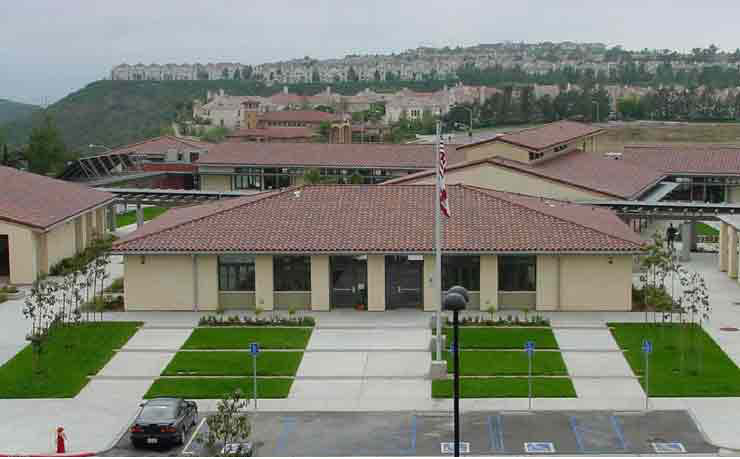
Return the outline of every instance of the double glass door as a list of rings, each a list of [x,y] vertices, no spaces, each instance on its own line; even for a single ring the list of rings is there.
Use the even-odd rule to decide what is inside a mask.
[[[330,258],[331,284],[331,302],[333,308],[341,308],[354,307],[361,304],[366,306],[367,296],[367,263],[366,256],[336,256]]]
[[[0,276],[9,276],[9,245],[8,236],[4,235],[0,235]]]
[[[413,308],[421,306],[423,302],[423,258],[419,256],[410,255],[412,256],[386,256],[385,260],[386,264],[386,306],[388,309],[409,307]]]

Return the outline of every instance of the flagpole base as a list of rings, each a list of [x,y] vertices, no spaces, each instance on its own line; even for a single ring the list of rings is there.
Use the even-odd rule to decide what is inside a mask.
[[[447,379],[448,374],[447,365],[447,360],[442,360],[438,361],[434,359],[431,363],[430,369],[429,376],[431,380],[438,380]]]

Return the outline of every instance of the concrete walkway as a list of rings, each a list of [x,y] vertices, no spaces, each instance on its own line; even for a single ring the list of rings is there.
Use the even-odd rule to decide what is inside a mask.
[[[380,398],[429,400],[431,396],[431,386],[427,376],[431,361],[428,349],[431,333],[423,317],[399,313],[385,319],[382,314],[371,314],[365,316],[368,320],[357,320],[357,314],[338,314],[326,320],[320,320],[309,341],[288,398],[294,400],[310,400],[330,403],[338,401],[352,405],[367,400]]]

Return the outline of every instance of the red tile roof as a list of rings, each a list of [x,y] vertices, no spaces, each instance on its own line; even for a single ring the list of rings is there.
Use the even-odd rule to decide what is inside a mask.
[[[652,168],[624,161],[611,159],[597,154],[574,150],[551,159],[530,164],[495,156],[488,158],[457,163],[449,167],[448,173],[453,175],[456,170],[487,164],[512,169],[586,190],[602,193],[614,197],[628,199],[636,196],[660,180],[665,174]],[[432,169],[391,180],[383,184],[412,183],[418,179],[433,175],[436,171]]]
[[[191,208],[168,221],[153,221],[114,246],[117,253],[224,252],[270,253],[396,253],[401,252],[432,253],[434,246],[434,185],[373,186],[369,185],[312,185],[237,199],[223,203],[223,207]],[[444,220],[443,250],[450,252],[484,253],[637,252],[644,242],[610,210],[462,185],[454,185],[449,187],[452,217]]]
[[[284,110],[282,111],[275,111],[267,112],[258,116],[258,122],[264,121],[283,122],[293,121],[314,123],[335,121],[340,119],[337,115],[316,110]]]
[[[115,198],[112,194],[96,190],[83,185],[59,180],[2,166],[0,166],[0,219],[40,229],[45,229],[87,210],[109,202]]]
[[[665,173],[723,174],[736,175],[740,174],[740,147],[736,146],[701,144],[693,145],[629,145],[624,147],[623,160],[659,170]]]
[[[251,137],[262,137],[270,139],[284,139],[307,138],[313,137],[318,134],[312,129],[304,127],[268,127],[266,128],[255,128],[251,129],[245,128],[236,131],[227,135],[228,138]]]
[[[187,140],[171,136],[162,136],[115,148],[105,154],[114,153],[125,153],[134,152],[142,154],[164,154],[169,150],[183,151],[202,150],[208,149],[212,144],[204,142],[192,140]]]
[[[421,169],[434,167],[436,157],[434,145],[365,144],[280,143],[260,143],[226,142],[212,146],[208,154],[196,161],[198,165],[268,166],[344,167],[351,168],[372,168]],[[451,164],[457,162],[464,157],[462,153],[450,149],[449,158]]]
[[[491,139],[487,139],[462,146],[461,148],[497,141],[503,142],[533,150],[540,150],[581,137],[601,133],[603,129],[590,125],[578,122],[563,120],[536,127],[524,129],[519,131],[509,133],[499,134]]]

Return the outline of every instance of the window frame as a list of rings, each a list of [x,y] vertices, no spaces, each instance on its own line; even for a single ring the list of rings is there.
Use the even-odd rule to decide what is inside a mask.
[[[219,255],[217,260],[218,266],[217,273],[218,288],[220,292],[254,292],[256,288],[256,258],[254,255],[242,254],[230,254],[226,255]],[[244,280],[240,282],[240,274],[243,269],[246,276]],[[241,283],[247,284],[245,288],[240,287]],[[241,257],[242,259],[237,261],[235,257]],[[235,261],[226,261],[231,258]],[[233,279],[233,283],[229,281]]]
[[[525,292],[529,293],[536,292],[537,288],[537,255],[500,255],[498,258],[498,292]],[[516,276],[523,276],[514,282],[512,288],[506,285],[506,274],[511,272],[512,269],[522,270],[509,279],[516,279]],[[524,282],[531,283],[531,285],[524,285]],[[532,271],[524,271],[530,269]],[[532,279],[525,279],[530,277]]]
[[[273,256],[273,290],[276,292],[311,292],[311,261],[310,256],[292,255]],[[302,271],[306,274],[304,279],[289,278],[288,274],[300,273]],[[299,288],[288,288],[290,282],[294,284],[289,286],[297,285]]]

